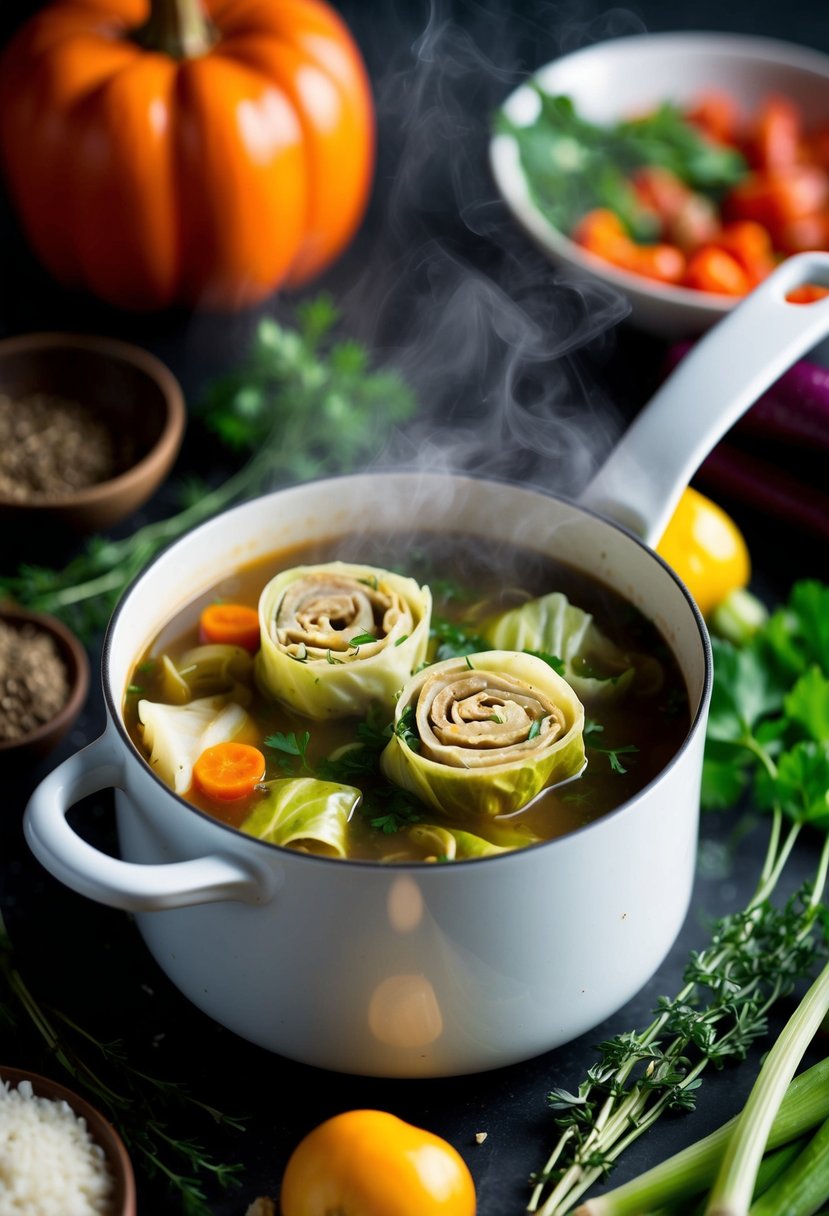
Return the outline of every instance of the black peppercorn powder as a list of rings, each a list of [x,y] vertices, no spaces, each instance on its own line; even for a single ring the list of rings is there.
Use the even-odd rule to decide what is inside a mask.
[[[14,625],[0,618],[0,742],[11,742],[22,738],[54,718],[67,702],[70,692],[69,676],[66,666],[51,635],[30,622]]]

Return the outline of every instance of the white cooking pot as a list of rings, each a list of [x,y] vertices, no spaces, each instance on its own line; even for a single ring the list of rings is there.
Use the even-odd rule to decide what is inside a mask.
[[[703,621],[687,590],[651,549],[689,478],[714,442],[778,374],[829,332],[829,300],[805,307],[785,304],[784,291],[808,280],[829,283],[829,256],[805,255],[790,261],[706,337],[632,426],[579,505],[516,486],[461,476],[396,473],[353,476],[286,489],[229,510],[171,546],[139,576],[117,609],[107,634],[101,668],[108,720],[104,735],[45,777],[24,814],[27,841],[44,866],[76,892],[132,912],[153,956],[178,988],[216,1021],[269,1050],[321,1067],[380,1076],[438,1076],[494,1068],[542,1053],[583,1033],[617,1010],[646,983],[669,951],[687,912],[694,872],[700,778],[711,677],[710,649]],[[445,866],[346,862],[298,853],[245,836],[192,807],[162,784],[129,739],[120,711],[132,663],[167,619],[225,571],[286,546],[361,529],[388,528],[397,510],[402,530],[409,524],[531,544],[610,585],[654,620],[676,655],[690,694],[692,725],[683,746],[661,775],[629,802],[581,831],[523,851]],[[68,825],[66,813],[80,797],[114,786],[121,860],[95,849]],[[598,509],[624,521],[624,528],[594,512]]]

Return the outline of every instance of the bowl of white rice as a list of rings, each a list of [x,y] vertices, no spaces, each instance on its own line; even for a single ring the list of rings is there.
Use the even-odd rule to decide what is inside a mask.
[[[48,1078],[0,1065],[0,1216],[136,1216],[135,1182],[131,1162],[121,1138],[109,1122],[83,1098]]]

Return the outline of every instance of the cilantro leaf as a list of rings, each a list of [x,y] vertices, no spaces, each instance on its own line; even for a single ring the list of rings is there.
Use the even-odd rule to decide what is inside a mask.
[[[780,709],[783,695],[783,684],[753,646],[738,649],[731,643],[714,638],[712,644],[714,659],[714,677],[708,725],[708,739],[744,745],[752,739],[755,728],[763,717]]]

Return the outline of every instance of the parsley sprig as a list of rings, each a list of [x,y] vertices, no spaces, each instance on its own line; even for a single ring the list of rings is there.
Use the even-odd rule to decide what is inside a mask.
[[[275,732],[264,741],[274,763],[288,776],[301,772],[320,780],[359,787],[362,794],[359,810],[372,829],[388,834],[392,834],[423,819],[424,809],[414,796],[385,779],[380,769],[380,756],[392,735],[393,725],[378,712],[371,709],[365,719],[356,725],[356,743],[343,748],[333,758],[325,757],[313,763],[309,757],[311,738],[310,732]],[[399,728],[412,746],[420,743],[413,731],[411,718],[404,713]]]
[[[546,1216],[562,1216],[595,1183],[608,1175],[619,1155],[667,1111],[692,1110],[705,1068],[744,1058],[752,1044],[767,1036],[769,1010],[800,981],[812,974],[827,950],[829,914],[823,901],[829,865],[829,586],[810,580],[795,584],[788,599],[742,647],[714,639],[714,681],[704,762],[703,805],[730,808],[741,795],[750,793],[754,807],[771,815],[767,851],[754,893],[744,909],[716,922],[709,945],[689,957],[681,991],[673,998],[662,997],[646,1030],[622,1034],[598,1046],[599,1056],[575,1094],[556,1088],[549,1097],[560,1136],[544,1168],[537,1176],[528,1210]],[[771,901],[799,835],[804,829],[817,830],[820,848],[814,879],[779,908]]]
[[[368,351],[354,341],[333,337],[341,317],[331,299],[326,294],[298,305],[295,329],[267,317],[260,322],[251,349],[239,368],[209,385],[203,405],[193,411],[234,457],[244,453],[248,458],[229,478],[213,488],[195,480],[181,487],[181,511],[144,526],[122,539],[93,537],[72,560],[59,569],[22,564],[15,573],[0,579],[0,599],[4,595],[33,610],[49,612],[63,619],[87,641],[104,628],[121,593],[160,549],[227,507],[278,486],[354,470],[376,457],[396,426],[414,415],[414,395],[393,370],[371,368]]]

